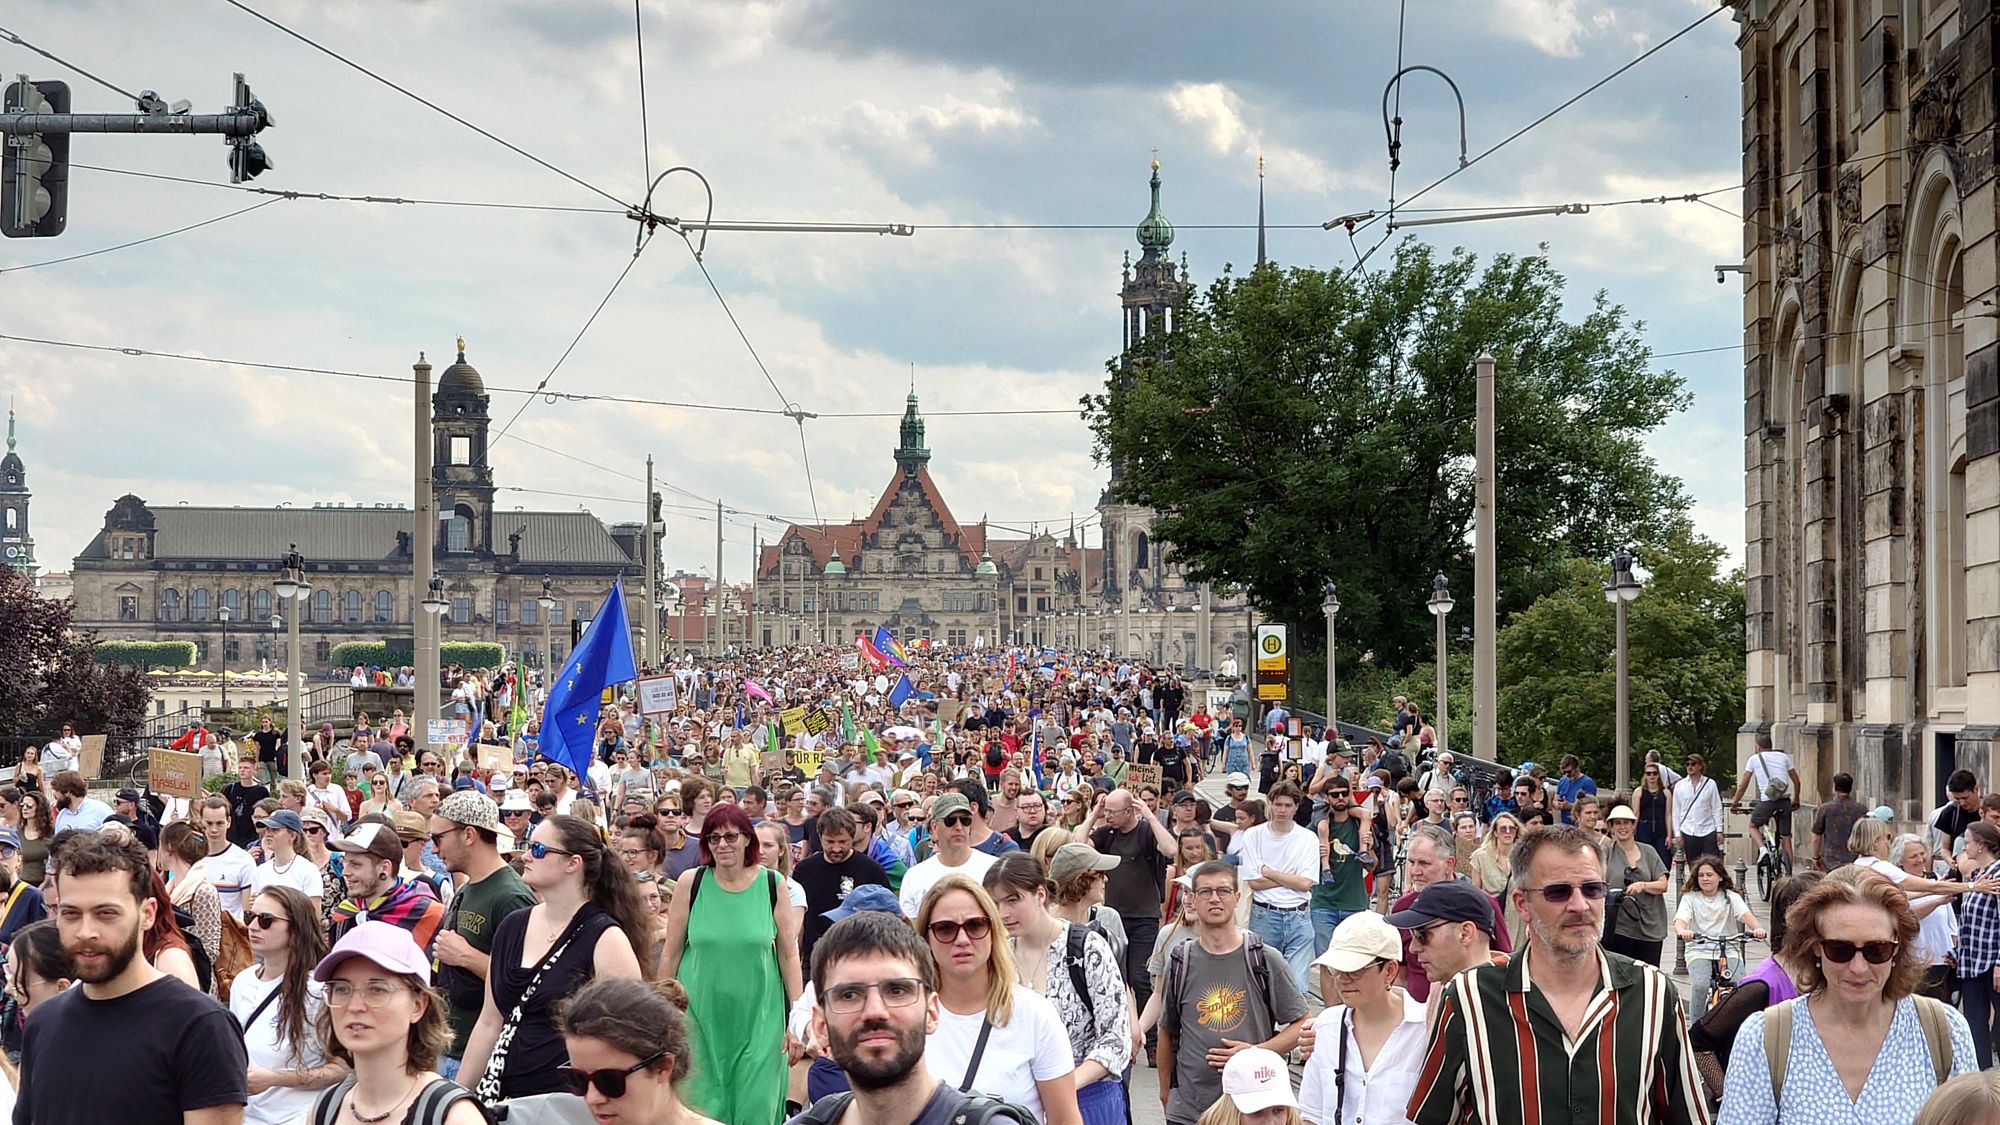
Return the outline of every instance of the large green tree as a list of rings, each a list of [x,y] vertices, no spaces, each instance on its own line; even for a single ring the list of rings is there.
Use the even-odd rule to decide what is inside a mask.
[[[19,571],[0,566],[0,738],[13,742],[40,741],[57,735],[63,722],[73,722],[82,733],[104,733],[120,747],[136,736],[144,720],[150,692],[138,667],[99,664],[94,658],[95,636],[72,626],[73,603],[39,598]]]
[[[1600,292],[1580,317],[1564,314],[1564,280],[1543,255],[1501,255],[1482,265],[1467,251],[1442,254],[1415,242],[1403,244],[1389,268],[1363,274],[1265,266],[1242,278],[1225,275],[1191,301],[1164,342],[1115,364],[1107,392],[1083,400],[1100,457],[1121,467],[1116,494],[1162,513],[1152,533],[1194,579],[1248,588],[1265,618],[1293,622],[1307,648],[1322,642],[1321,586],[1334,579],[1341,595],[1340,648],[1346,659],[1368,650],[1386,667],[1408,668],[1430,656],[1433,623],[1424,606],[1433,572],[1446,572],[1462,607],[1470,602],[1476,356],[1497,356],[1498,605],[1502,620],[1564,583],[1568,559],[1607,557],[1621,542],[1664,541],[1685,528],[1688,501],[1678,481],[1658,471],[1641,438],[1686,404],[1686,389],[1674,373],[1655,369],[1637,323]]]
[[[1638,547],[1641,565],[1650,571],[1642,594],[1627,608],[1629,729],[1634,781],[1644,752],[1655,749],[1676,766],[1689,749],[1709,754],[1714,776],[1734,776],[1727,764],[1744,713],[1743,584],[1741,573],[1722,573],[1723,548],[1699,536],[1683,535],[1653,547]],[[1577,753],[1600,784],[1608,787],[1615,774],[1615,612],[1604,596],[1605,567],[1592,559],[1574,559],[1562,566],[1559,586],[1513,617],[1498,631],[1498,732],[1505,761],[1533,760],[1552,766],[1565,753]]]

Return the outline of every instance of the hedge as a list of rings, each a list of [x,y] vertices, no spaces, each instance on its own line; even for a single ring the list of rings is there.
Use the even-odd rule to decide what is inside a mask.
[[[142,668],[179,668],[193,666],[196,661],[196,645],[188,641],[100,641],[95,647],[94,658],[99,664],[136,666]]]
[[[392,668],[413,665],[415,661],[412,650],[390,642],[345,642],[332,647],[329,660],[335,668],[350,668],[354,666]],[[441,663],[447,665],[455,663],[468,668],[496,668],[508,658],[505,646],[490,642],[446,642],[441,647]]]

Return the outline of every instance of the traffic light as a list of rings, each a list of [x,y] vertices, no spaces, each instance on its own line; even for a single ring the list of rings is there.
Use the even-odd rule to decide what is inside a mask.
[[[65,230],[69,141],[68,133],[11,135],[5,138],[4,156],[0,156],[0,233],[8,237],[54,237]],[[4,93],[6,113],[69,114],[71,105],[70,88],[62,81],[29,81],[25,79],[10,84]]]
[[[235,136],[228,139],[231,183],[242,183],[252,179],[274,166],[261,146],[250,136]],[[275,124],[273,117],[262,103],[255,98],[243,75],[239,73],[234,75],[233,105],[230,112],[256,115],[256,132]]]

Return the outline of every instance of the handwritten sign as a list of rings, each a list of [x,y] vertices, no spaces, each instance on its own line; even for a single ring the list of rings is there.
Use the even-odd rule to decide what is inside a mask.
[[[860,656],[858,652],[844,652],[839,659],[839,667],[845,670],[858,670],[860,666]]]
[[[1127,780],[1127,786],[1135,791],[1142,786],[1151,785],[1157,792],[1161,791],[1163,779],[1162,768],[1157,764],[1131,763]]]
[[[823,764],[825,756],[824,751],[819,749],[800,749],[793,752],[793,759],[796,766],[810,777],[816,774]]]
[[[154,749],[149,752],[149,789],[166,796],[191,799],[203,796],[202,781],[202,760],[199,754],[162,749]]]
[[[461,746],[466,742],[468,723],[462,720],[450,720],[434,719],[426,721],[426,729],[430,744],[434,746]]]
[[[641,713],[649,715],[670,713],[678,708],[678,683],[671,675],[640,678],[637,682],[637,695]]]
[[[830,712],[824,709],[815,709],[808,712],[805,716],[803,722],[805,732],[816,737],[830,729],[832,721]]]

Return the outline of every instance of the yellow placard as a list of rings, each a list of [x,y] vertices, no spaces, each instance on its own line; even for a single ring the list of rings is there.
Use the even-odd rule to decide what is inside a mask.
[[[787,736],[795,736],[806,732],[807,709],[801,706],[783,709],[780,714],[784,732]]]

